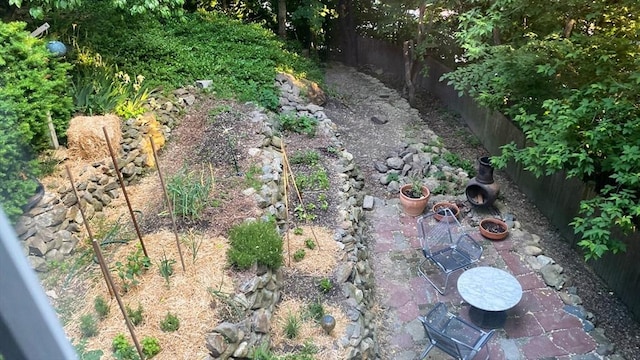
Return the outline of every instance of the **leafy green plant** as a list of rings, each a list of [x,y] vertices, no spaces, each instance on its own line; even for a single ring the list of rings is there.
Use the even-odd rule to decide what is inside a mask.
[[[138,307],[138,308],[134,310],[127,305],[126,308],[127,315],[134,326],[138,326],[144,322],[144,318],[143,315],[144,311],[142,306],[139,302]]]
[[[73,345],[79,360],[100,360],[104,353],[102,350],[87,350],[86,345],[87,339],[81,339],[79,343]]]
[[[107,317],[110,311],[110,307],[109,305],[102,295],[98,295],[94,300],[94,308],[96,312],[98,315],[99,319],[103,319]]]
[[[73,105],[67,91],[68,87],[67,73],[71,67],[68,63],[56,59],[46,48],[42,40],[29,36],[29,32],[25,31],[26,24],[22,22],[0,22],[0,79],[0,113],[2,117],[0,125],[0,203],[6,215],[13,221],[22,213],[22,208],[35,193],[37,184],[32,178],[39,175],[36,155],[49,147],[50,132],[48,126],[49,115],[57,133],[61,138],[66,132]]]
[[[410,178],[411,183],[410,181],[411,187],[404,193],[409,197],[418,199],[424,196],[422,190],[423,182],[422,184],[422,179],[418,176],[414,176]]]
[[[326,278],[321,278],[318,285],[319,287],[321,292],[325,293],[329,293],[333,288],[333,284],[331,280],[332,279]]]
[[[317,300],[308,304],[306,310],[306,315],[307,317],[312,319],[317,322],[319,322],[325,314],[325,312],[323,304],[318,300]]]
[[[311,137],[315,135],[316,130],[318,121],[314,118],[307,116],[299,116],[294,113],[283,113],[278,115],[276,119],[279,126],[282,130],[305,134]]]
[[[83,337],[87,338],[95,336],[98,332],[96,319],[93,315],[89,314],[85,314],[80,317],[80,330]]]
[[[391,172],[387,174],[386,179],[387,182],[398,181],[399,181],[399,174],[396,172]]]
[[[283,259],[282,250],[282,239],[278,232],[274,221],[263,221],[258,221],[245,222],[234,226],[229,230],[229,238],[230,246],[227,253],[229,261],[231,264],[241,269],[247,269],[256,263],[272,269],[278,269],[282,264]]]
[[[161,275],[165,280],[167,284],[168,287],[169,285],[169,279],[171,275],[172,275],[174,271],[173,266],[176,262],[176,260],[172,259],[168,259],[166,256],[166,252],[165,254],[163,250],[163,255],[160,262],[159,267],[159,271]]]
[[[291,156],[290,161],[291,164],[301,164],[305,165],[314,166],[318,164],[320,160],[320,156],[318,152],[313,150],[306,150],[304,151],[297,151]]]
[[[176,215],[183,218],[193,220],[197,220],[201,218],[203,212],[209,204],[209,194],[213,186],[213,177],[205,171],[188,171],[186,166],[170,178],[167,185],[167,190],[173,206],[173,210]]]
[[[204,239],[203,235],[197,232],[192,229],[189,229],[186,234],[182,234],[181,241],[190,249],[193,263],[195,263],[200,248]]]
[[[122,282],[122,287],[124,292],[127,292],[131,287],[135,286],[139,283],[138,278],[147,270],[151,267],[151,262],[149,258],[143,255],[142,249],[139,246],[135,252],[127,256],[127,260],[124,264],[119,261],[115,263],[117,273]]]
[[[294,213],[297,218],[302,221],[312,221],[316,219],[317,215],[307,212],[307,210],[301,205],[297,205],[294,209]]]
[[[165,316],[162,321],[161,319],[160,326],[161,330],[165,332],[173,332],[178,330],[180,326],[180,322],[178,316],[169,312]]]
[[[462,159],[456,154],[451,152],[447,152],[443,154],[443,159],[451,166],[455,168],[456,167],[462,168],[471,177],[475,176],[476,171],[473,165],[470,161]]]
[[[442,183],[437,186],[437,187],[432,190],[431,189],[431,194],[435,195],[446,194],[449,190],[448,186],[445,184]]]
[[[139,357],[135,348],[134,347],[125,336],[124,334],[120,333],[113,338],[112,344],[112,350],[116,358],[120,360],[139,360]]]
[[[319,204],[320,209],[324,211],[328,210],[329,204],[327,197],[328,196],[324,193],[320,193],[318,196],[317,200]]]
[[[294,261],[298,262],[304,259],[306,253],[304,249],[299,249],[294,252],[293,257]]]
[[[253,163],[245,173],[245,181],[246,185],[258,191],[261,189],[262,183],[260,179],[259,178],[262,173],[262,172],[261,168],[254,164]]]
[[[143,354],[144,354],[146,359],[151,359],[161,351],[161,348],[158,340],[154,337],[148,337],[148,336],[143,338],[141,342],[142,350]]]
[[[306,240],[305,238],[305,245],[308,249],[312,250],[315,249],[316,245],[315,241],[312,239],[311,238],[307,238]]]
[[[285,326],[284,328],[284,332],[285,336],[289,339],[293,339],[297,337],[300,331],[301,325],[300,319],[294,314],[289,313],[286,318]]]
[[[302,235],[304,231],[303,230],[301,227],[298,227],[294,228],[294,234],[297,235]]]

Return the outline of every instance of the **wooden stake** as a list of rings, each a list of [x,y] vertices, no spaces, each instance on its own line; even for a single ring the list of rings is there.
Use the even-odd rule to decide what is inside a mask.
[[[184,260],[179,239],[175,216],[173,212],[172,205],[167,192],[164,182],[162,173],[160,169],[159,161],[154,141],[152,135],[149,138],[157,170],[164,196],[167,206],[169,213],[170,213],[174,231],[176,244],[180,258],[181,264],[182,264],[183,272],[186,271]]]
[[[287,242],[288,266],[291,266],[291,252],[290,248],[289,225],[289,218],[288,187],[288,183],[287,168],[285,165],[283,168],[283,177],[282,175],[284,190],[285,212],[285,234]],[[285,145],[281,145],[282,148]],[[284,148],[283,151],[284,155]]]
[[[49,110],[47,113],[47,122],[51,138],[53,148],[56,150],[59,148],[59,144],[57,135],[53,124],[51,114]]]
[[[136,217],[131,205],[126,189],[121,173],[120,173],[116,157],[113,149],[111,145],[110,140],[105,127],[102,127],[108,147],[108,148],[114,167],[116,173],[127,204],[130,215],[136,232],[143,251],[145,256],[149,257],[144,243],[142,237],[137,221]]]
[[[114,290],[115,297],[119,307],[125,320],[125,322],[129,331],[141,360],[145,358],[143,354],[142,349],[137,339],[134,328],[127,314],[126,309],[118,292]],[[100,263],[104,263],[105,262],[101,252],[100,248],[95,240],[93,240],[94,248],[98,249],[97,250],[97,255]],[[107,270],[105,277],[111,288],[115,289],[115,285],[111,276]]]
[[[110,296],[113,297],[115,292],[115,290],[111,285],[107,279],[108,268],[104,262],[99,260],[102,258],[98,255],[100,252],[99,246],[94,239],[89,225],[88,220],[85,215],[73,178],[68,165],[65,164],[66,171],[71,184],[72,189],[77,200],[78,206],[90,240],[91,240],[94,252],[99,261],[99,265],[104,278],[105,279]]]
[[[295,178],[288,159],[284,146],[284,139],[282,137],[281,148],[283,155],[284,165],[288,169],[288,173],[290,177],[297,195],[298,199],[300,203],[303,208],[305,215],[307,211],[305,206],[300,192],[295,181]],[[311,231],[317,246],[320,250],[320,245],[312,225],[310,227]],[[305,222],[309,222],[307,218],[305,218]]]

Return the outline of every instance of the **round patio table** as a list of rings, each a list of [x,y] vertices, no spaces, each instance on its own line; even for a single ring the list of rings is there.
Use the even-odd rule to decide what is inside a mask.
[[[493,267],[475,267],[464,272],[459,278],[457,282],[457,289],[463,300],[471,305],[469,313],[471,320],[476,324],[484,328],[495,328],[502,327],[506,319],[506,311],[512,308],[521,300],[522,294],[522,287],[516,278],[507,272]]]

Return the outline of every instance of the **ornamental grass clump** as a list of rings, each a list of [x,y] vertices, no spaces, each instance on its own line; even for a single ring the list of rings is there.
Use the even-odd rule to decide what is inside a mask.
[[[246,222],[236,225],[230,229],[229,234],[230,247],[227,254],[230,264],[240,269],[247,269],[256,264],[272,269],[276,269],[280,267],[283,261],[282,248],[282,239],[276,228],[275,221],[256,221]]]

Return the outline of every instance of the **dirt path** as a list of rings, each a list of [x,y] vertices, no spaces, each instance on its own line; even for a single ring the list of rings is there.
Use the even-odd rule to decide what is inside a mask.
[[[389,88],[377,79],[359,73],[353,69],[334,63],[327,70],[326,82],[329,92],[334,95],[324,110],[337,126],[340,137],[348,151],[354,154],[356,161],[365,174],[365,189],[371,194],[384,199],[393,199],[377,181],[372,163],[376,160],[384,160],[388,152],[400,150],[403,143],[427,139],[433,130],[442,140],[445,148],[470,161],[488,153],[456,116],[447,112],[437,100],[426,96],[418,100],[420,110],[411,109],[395,90]],[[565,268],[565,273],[569,275],[568,287],[575,287],[578,295],[582,298],[584,307],[594,313],[597,326],[604,329],[608,338],[615,343],[617,352],[628,359],[637,359],[637,350],[640,346],[640,325],[632,319],[625,307],[584,263],[580,255],[572,249],[562,239],[548,221],[504,173],[496,170],[495,177],[497,182],[501,184],[504,206],[521,222],[524,229],[540,235],[545,253]],[[379,346],[383,349],[390,345],[383,342],[395,330],[393,324],[383,323]]]

